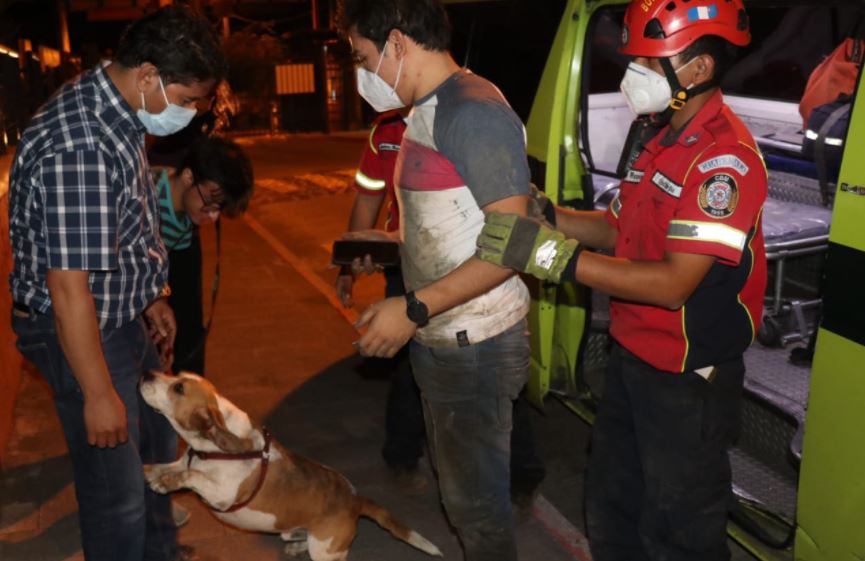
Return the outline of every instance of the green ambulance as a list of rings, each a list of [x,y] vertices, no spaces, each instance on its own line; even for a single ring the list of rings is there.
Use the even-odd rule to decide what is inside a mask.
[[[726,100],[756,137],[769,169],[770,193],[763,219],[770,277],[762,329],[748,353],[742,437],[731,453],[737,506],[731,513],[729,534],[760,560],[836,561],[865,559],[865,103],[858,100],[862,74],[854,78],[854,90],[832,129],[807,129],[798,108],[811,72],[847,38],[865,36],[865,1],[746,1],[754,38],[722,84]],[[605,207],[616,193],[618,162],[632,117],[617,88],[628,61],[616,52],[626,0],[460,0],[447,2],[455,30],[454,51],[460,62],[499,85],[527,126],[528,152],[534,180],[557,204],[584,209]],[[590,424],[601,392],[608,345],[607,300],[583,287],[532,284],[530,399],[542,409],[546,399],[556,398]],[[807,345],[816,331],[816,351],[811,364],[791,364],[791,349]]]

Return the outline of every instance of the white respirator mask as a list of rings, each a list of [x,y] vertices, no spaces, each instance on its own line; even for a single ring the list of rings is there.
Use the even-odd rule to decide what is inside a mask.
[[[663,112],[670,104],[673,94],[670,84],[666,77],[650,69],[631,61],[620,85],[620,89],[624,96],[628,105],[635,114],[644,115]],[[675,71],[677,73],[692,63],[696,57]]]
[[[384,59],[387,46],[387,42],[383,49],[375,72],[371,72],[361,67],[357,68],[357,82],[358,92],[376,111],[380,113],[405,107],[405,103],[398,96],[395,91],[399,84],[404,57],[400,59],[397,75],[396,82],[392,88],[378,73]]]

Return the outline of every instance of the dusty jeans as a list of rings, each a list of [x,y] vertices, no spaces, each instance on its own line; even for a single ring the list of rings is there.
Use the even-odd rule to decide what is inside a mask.
[[[411,342],[411,363],[422,395],[428,438],[438,474],[440,490],[447,515],[463,542],[466,561],[515,561],[517,557],[509,489],[510,438],[512,429],[513,403],[528,379],[530,350],[525,321],[521,321],[501,334],[476,344],[454,348],[433,348]]]

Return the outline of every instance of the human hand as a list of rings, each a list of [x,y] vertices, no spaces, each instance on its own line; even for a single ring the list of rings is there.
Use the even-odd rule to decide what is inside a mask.
[[[418,326],[406,316],[406,300],[402,297],[394,297],[382,300],[372,305],[363,312],[355,325],[358,329],[368,325],[367,330],[360,339],[353,344],[362,356],[392,357],[414,336]]]
[[[494,213],[486,214],[485,224],[477,241],[478,248],[476,254],[479,259],[534,276],[538,279],[557,283],[562,281],[561,277],[571,258],[580,251],[579,241],[566,239],[564,235],[532,219],[512,214]]]
[[[169,370],[173,360],[173,346],[176,335],[176,321],[172,310],[165,298],[158,298],[144,311],[144,315],[148,330],[149,335],[157,346],[159,351],[161,367],[164,370]]]
[[[85,394],[83,413],[88,444],[103,448],[113,448],[120,444],[125,443],[128,439],[128,428],[125,405],[112,387],[107,393],[96,395]]]
[[[353,287],[354,275],[349,269],[349,267],[342,267],[335,281],[336,294],[344,308],[352,308],[354,304],[353,297]]]
[[[539,190],[537,186],[531,183],[531,194],[528,207],[528,216],[541,222],[546,226],[552,229],[556,229],[556,217],[555,206],[543,191]]]
[[[362,230],[347,232],[341,238],[345,240],[368,241],[390,242],[397,241],[393,235],[382,230],[372,229]],[[352,274],[356,276],[362,274],[371,275],[383,271],[384,267],[373,262],[372,256],[367,254],[362,258],[358,257],[353,260],[350,266]]]
[[[396,241],[393,236],[384,230],[376,229],[367,229],[365,230],[361,230],[346,232],[343,234],[342,239],[349,240],[376,241]]]

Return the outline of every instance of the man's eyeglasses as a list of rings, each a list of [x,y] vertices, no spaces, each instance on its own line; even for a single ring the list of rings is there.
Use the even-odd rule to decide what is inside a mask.
[[[216,199],[206,197],[204,192],[202,190],[200,184],[196,183],[195,186],[198,193],[202,201],[204,211],[220,211],[223,206],[223,202],[215,200]]]

